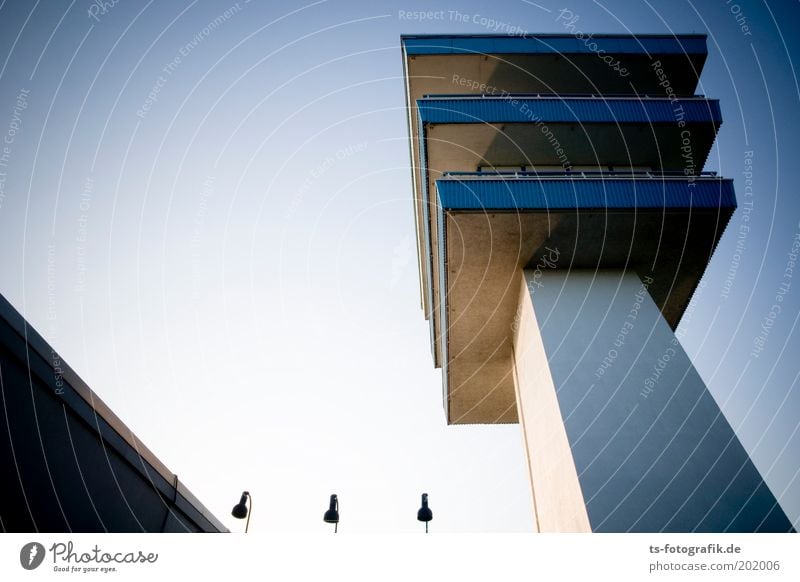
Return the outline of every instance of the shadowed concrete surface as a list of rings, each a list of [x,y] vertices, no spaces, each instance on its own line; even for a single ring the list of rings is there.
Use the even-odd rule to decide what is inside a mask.
[[[792,526],[648,293],[646,285],[637,275],[620,271],[547,271],[542,273],[526,270],[520,300],[529,338],[519,333],[516,347],[521,401],[526,408],[524,431],[531,450],[531,476],[543,531],[578,530],[570,517],[584,507],[593,532],[790,532]],[[575,479],[579,482],[581,495],[576,494]],[[571,509],[553,512],[558,505]]]

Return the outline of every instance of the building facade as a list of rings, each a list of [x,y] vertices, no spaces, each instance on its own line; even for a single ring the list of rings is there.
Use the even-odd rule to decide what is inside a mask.
[[[702,170],[722,121],[719,102],[694,93],[707,56],[705,35],[593,35],[590,42],[573,35],[410,35],[402,37],[422,309],[429,322],[433,361],[442,370],[444,408],[448,424],[520,423],[527,457],[537,531],[789,531],[793,528],[673,333],[736,206],[732,181]]]
[[[99,398],[44,339],[4,298],[0,295],[0,466],[2,470],[2,494],[0,498],[0,532],[225,532],[229,531]]]

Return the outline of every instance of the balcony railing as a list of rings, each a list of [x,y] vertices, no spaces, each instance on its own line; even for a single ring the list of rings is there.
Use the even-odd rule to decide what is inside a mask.
[[[504,100],[521,99],[556,99],[560,100],[577,99],[622,100],[668,100],[677,98],[682,101],[687,100],[706,100],[706,96],[702,94],[677,95],[671,98],[662,93],[653,95],[649,94],[611,93],[605,92],[601,94],[589,93],[562,93],[558,92],[538,93],[512,93],[494,94],[472,93],[424,94],[422,98],[439,100],[452,99],[456,100],[471,99],[500,99]]]
[[[526,179],[638,179],[661,180],[718,179],[717,171],[706,171],[691,175],[687,175],[681,171],[658,171],[642,170],[588,171],[583,170],[569,171],[558,171],[548,170],[546,171],[501,171],[465,172],[461,171],[445,172],[441,175],[443,179]]]

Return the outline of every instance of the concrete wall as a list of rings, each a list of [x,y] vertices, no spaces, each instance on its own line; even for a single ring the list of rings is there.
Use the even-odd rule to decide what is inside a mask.
[[[575,466],[570,451],[569,443],[562,419],[553,379],[550,373],[538,322],[529,297],[524,279],[521,286],[519,307],[514,325],[514,381],[521,427],[528,464],[537,532],[587,532],[591,530]]]
[[[517,342],[518,391],[527,443],[544,438],[543,442],[528,446],[539,518],[544,527],[544,488],[567,487],[567,491],[550,491],[547,497],[568,496],[574,504],[574,479],[578,480],[592,531],[619,532],[627,531],[720,532],[791,531],[791,526],[713,398],[637,276],[616,271],[527,270],[520,304],[522,325]],[[552,484],[540,484],[539,465],[559,467]],[[569,449],[558,434],[556,413],[561,417]],[[567,456],[577,472],[571,477],[563,471],[569,464]],[[560,529],[570,521],[563,517],[553,529]],[[538,323],[538,333],[530,328]]]

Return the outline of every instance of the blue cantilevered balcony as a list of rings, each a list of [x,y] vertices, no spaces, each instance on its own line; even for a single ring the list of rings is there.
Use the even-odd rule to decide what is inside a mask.
[[[578,165],[599,166],[642,166],[668,171],[690,169],[694,174],[702,168],[722,120],[718,101],[701,97],[688,97],[676,99],[641,97],[550,96],[538,95],[496,97],[450,96],[427,97],[417,101],[419,144],[424,167],[430,172],[453,170],[475,171],[476,166],[533,164],[569,167]]]
[[[412,99],[417,87],[424,92],[467,79],[503,92],[546,91],[554,93],[594,91],[640,93],[658,89],[659,80],[652,70],[653,63],[659,62],[679,94],[693,94],[707,56],[706,34],[675,35],[655,34],[631,35],[601,34],[582,40],[572,34],[529,34],[505,36],[471,34],[467,35],[403,35],[401,41],[407,77],[413,80]],[[473,92],[491,93],[476,86]],[[451,93],[450,89],[436,92]]]
[[[646,34],[634,35],[598,34],[592,36],[596,50],[573,35],[543,34],[530,34],[505,36],[475,34],[471,35],[433,35],[403,35],[402,40],[404,49],[407,55],[495,54],[535,54],[562,55],[595,54],[600,50],[612,55],[632,54],[637,55],[648,53],[664,56],[669,54],[703,56],[707,53],[705,34],[683,35]]]
[[[591,171],[557,172],[550,171],[538,172],[449,172],[436,182],[439,211],[482,211],[555,212],[579,210],[670,210],[697,211],[710,208],[731,214],[736,207],[732,180],[719,178],[712,172],[705,172],[698,176],[688,177],[679,172],[665,173],[646,171],[613,172]]]
[[[421,123],[490,123],[494,122],[525,123],[542,120],[554,123],[572,123],[632,122],[673,123],[680,119],[690,122],[721,124],[721,116],[718,101],[696,96],[678,98],[673,100],[645,95],[634,97],[618,95],[581,95],[514,94],[506,96],[442,95],[428,96],[417,101],[417,109]]]
[[[420,201],[418,223],[423,278],[436,364],[442,364],[441,329],[435,297],[439,291],[439,275],[436,265],[439,258],[437,228],[433,210],[436,205],[434,182],[447,172],[473,172],[479,168],[508,167],[529,167],[568,170],[576,168],[635,168],[672,172],[692,176],[700,172],[722,121],[718,101],[698,97],[678,98],[515,95],[500,97],[458,95],[450,97],[425,97],[417,101],[417,150],[420,156],[418,196]]]
[[[522,269],[620,269],[637,273],[642,280],[651,280],[648,291],[669,325],[675,329],[736,206],[732,181],[707,172],[697,176],[647,171],[605,172],[450,172],[435,180],[434,230],[436,234],[434,310],[439,322],[441,354],[449,418],[458,422],[514,422],[515,417],[513,382],[509,372],[510,332],[514,325],[519,279]],[[487,386],[491,389],[493,406],[488,406]]]

